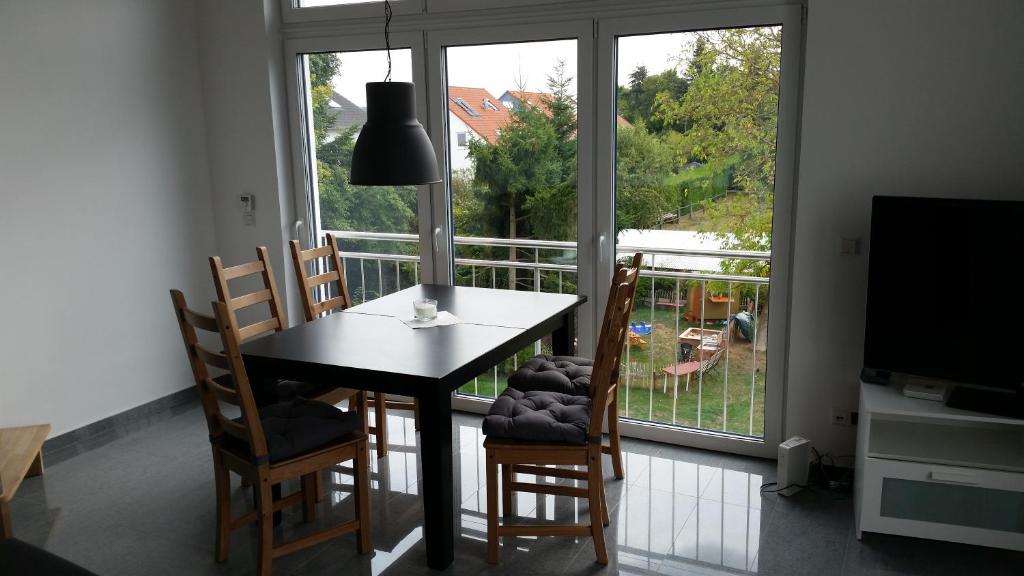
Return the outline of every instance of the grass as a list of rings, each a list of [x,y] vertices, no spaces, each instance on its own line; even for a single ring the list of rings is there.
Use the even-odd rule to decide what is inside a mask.
[[[763,433],[765,356],[762,349],[756,353],[757,371],[752,373],[752,367],[755,357],[752,344],[738,339],[730,344],[727,357],[724,353],[717,366],[700,376],[693,374],[689,389],[685,391],[685,377],[680,379],[674,396],[674,378],[664,379],[660,369],[675,364],[677,334],[696,323],[685,322],[679,311],[645,307],[633,311],[633,321],[646,321],[653,325],[652,335],[644,338],[649,342],[643,349],[635,346],[629,348],[629,362],[633,369],[629,375],[623,371],[619,395],[621,415],[632,419],[761,437]],[[514,363],[510,360],[489,371],[458,389],[464,394],[493,398],[504,389],[507,377],[514,369]],[[723,322],[709,321],[704,325],[707,330],[721,330]],[[753,421],[751,426],[750,411],[752,386],[753,390]],[[676,332],[677,313],[680,328]]]
[[[630,320],[650,323],[653,327],[652,335],[643,337],[648,342],[644,347],[632,346],[623,355],[623,371],[619,390],[620,414],[631,419],[758,437],[764,436],[764,407],[766,363],[766,334],[758,333],[759,346],[756,354],[752,344],[741,339],[734,339],[715,367],[700,375],[692,374],[688,391],[685,378],[680,378],[677,387],[674,377],[665,378],[662,369],[676,364],[678,345],[677,335],[698,323],[688,322],[682,317],[683,311],[637,303]],[[493,398],[504,389],[508,375],[518,366],[510,359],[458,389],[463,394]],[[685,230],[702,230],[704,211],[695,211],[691,220],[687,214],[676,223],[666,225],[664,229]],[[724,325],[724,321],[707,321],[704,329],[719,331]],[[734,195],[728,195],[715,202],[735,202],[740,200]],[[531,348],[519,354],[520,361],[533,355],[535,351]],[[544,353],[550,353],[549,342],[542,345]],[[699,174],[685,174],[688,179]],[[632,368],[627,376],[626,364]]]

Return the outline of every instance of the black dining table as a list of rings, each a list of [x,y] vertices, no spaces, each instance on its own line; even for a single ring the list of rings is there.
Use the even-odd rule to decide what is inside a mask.
[[[414,397],[419,401],[425,544],[429,568],[444,570],[454,559],[456,505],[453,480],[452,393],[462,385],[550,333],[555,355],[575,354],[576,309],[587,301],[585,296],[426,284],[411,287],[327,316],[245,343],[241,348],[246,369],[254,379],[254,386],[280,378]],[[413,329],[400,320],[413,316],[413,301],[425,298],[436,299],[439,310],[453,313],[460,322],[454,325]]]

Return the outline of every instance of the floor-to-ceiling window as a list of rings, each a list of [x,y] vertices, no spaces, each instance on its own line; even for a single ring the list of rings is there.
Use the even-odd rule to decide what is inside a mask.
[[[578,292],[577,127],[577,65],[578,43],[575,38],[478,44],[466,42],[466,36],[456,34],[438,37],[444,73],[444,133],[450,213],[452,280],[456,285],[514,290],[573,294]],[[525,360],[538,353],[551,354],[550,342],[546,338],[462,386],[458,393],[473,398],[496,398],[509,374]]]
[[[645,15],[625,14],[626,7],[587,9],[570,2],[542,9],[506,2],[500,19],[480,10],[463,11],[457,0],[426,1],[424,11],[407,2],[396,3],[393,24],[404,20],[401,34],[391,34],[393,79],[416,81],[418,116],[430,134],[441,165],[443,183],[417,187],[355,187],[347,183],[347,163],[365,104],[361,84],[384,76],[383,3],[286,9],[286,41],[298,211],[309,216],[301,240],[311,244],[329,230],[341,238],[350,290],[357,303],[422,281],[505,289],[585,294],[591,301],[580,312],[578,340],[581,354],[593,353],[594,331],[614,262],[637,250],[644,253],[644,270],[623,366],[620,406],[629,434],[726,450],[765,454],[780,434],[789,208],[792,179],[800,10],[787,6],[693,11],[655,6]],[[462,386],[459,394],[478,403],[501,392],[506,377],[526,356],[550,350],[543,340]],[[350,21],[340,16],[350,9],[363,17],[379,9],[380,19]]]

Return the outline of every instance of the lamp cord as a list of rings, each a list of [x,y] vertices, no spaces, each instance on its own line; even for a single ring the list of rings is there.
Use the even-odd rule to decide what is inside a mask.
[[[386,19],[385,26],[385,42],[387,54],[388,71],[384,82],[391,82],[391,74],[392,64],[390,50],[390,46],[389,29],[392,16],[392,9],[388,0],[384,1]]]

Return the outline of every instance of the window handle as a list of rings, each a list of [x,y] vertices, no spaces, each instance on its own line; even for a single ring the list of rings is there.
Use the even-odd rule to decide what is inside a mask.
[[[300,240],[300,233],[301,229],[305,222],[301,219],[296,219],[293,224],[293,239]]]
[[[603,232],[602,234],[600,234],[598,239],[599,241],[598,259],[600,259],[603,254],[606,241],[606,236]]]
[[[439,236],[442,231],[441,227],[436,227],[433,232],[433,249],[435,254],[439,254],[439,246],[438,239],[439,241]]]

